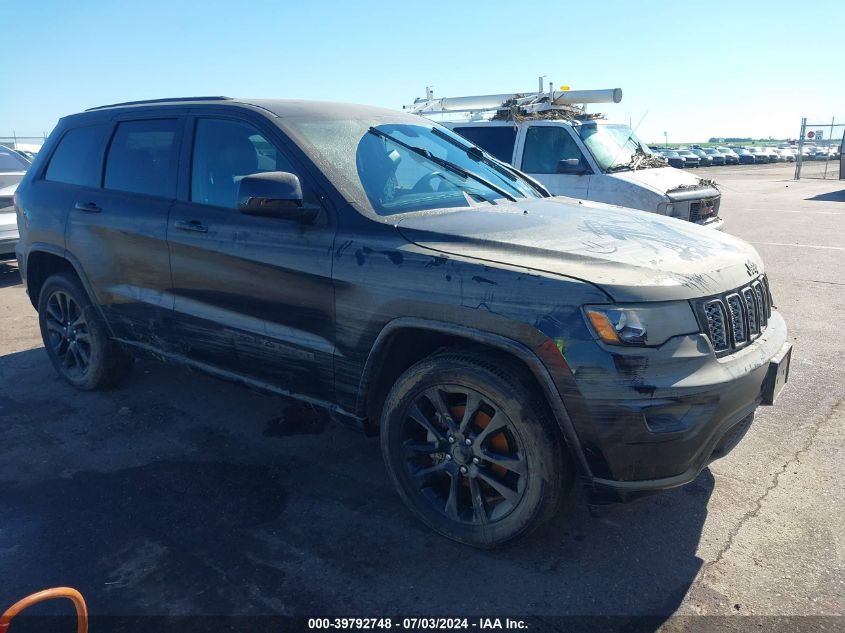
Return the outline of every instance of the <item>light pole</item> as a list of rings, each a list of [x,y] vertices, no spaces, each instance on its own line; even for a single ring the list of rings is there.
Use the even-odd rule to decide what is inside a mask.
[[[664,131],[664,143],[668,148],[668,132],[666,131]]]

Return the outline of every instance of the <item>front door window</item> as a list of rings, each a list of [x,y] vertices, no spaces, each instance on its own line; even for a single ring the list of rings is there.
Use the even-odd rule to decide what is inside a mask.
[[[557,126],[533,126],[528,128],[525,143],[522,161],[522,171],[533,174],[558,174],[561,161],[575,159],[579,161],[577,166],[568,166],[571,172],[580,170],[587,171],[588,167],[581,151],[576,142],[565,127]]]

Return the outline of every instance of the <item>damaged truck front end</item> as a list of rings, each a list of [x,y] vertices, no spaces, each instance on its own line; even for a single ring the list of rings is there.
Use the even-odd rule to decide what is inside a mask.
[[[698,184],[690,185],[682,185],[666,192],[668,203],[666,207],[667,215],[719,230],[723,229],[724,221],[719,214],[721,199],[721,193],[713,181],[702,181]]]

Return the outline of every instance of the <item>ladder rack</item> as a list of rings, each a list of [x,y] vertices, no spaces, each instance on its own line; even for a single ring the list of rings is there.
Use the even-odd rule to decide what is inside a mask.
[[[435,98],[431,87],[426,87],[426,98],[416,98],[412,104],[403,106],[405,110],[421,115],[463,113],[479,114],[486,112],[517,108],[521,113],[528,114],[544,112],[550,110],[571,110],[581,104],[596,103],[620,103],[622,96],[621,88],[598,90],[565,90],[555,91],[550,87],[548,91],[541,90],[533,93],[509,93],[471,96]]]

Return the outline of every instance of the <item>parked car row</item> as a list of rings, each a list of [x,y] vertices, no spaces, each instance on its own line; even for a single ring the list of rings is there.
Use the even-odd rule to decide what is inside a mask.
[[[801,147],[801,154],[804,160],[827,160],[838,159],[840,156],[841,150],[838,145],[832,145],[828,146],[824,145],[819,145],[807,144]],[[796,155],[798,150],[796,149]]]
[[[16,217],[13,206],[13,196],[18,184],[23,178],[32,163],[17,151],[0,145],[0,260],[7,259],[14,256],[15,246],[18,240],[18,231]]]
[[[727,146],[702,148],[697,146],[689,148],[673,148],[651,147],[653,152],[665,158],[670,166],[682,168],[735,165],[743,165],[774,162],[795,161],[795,154],[793,150],[785,148]]]
[[[745,165],[796,161],[799,149],[790,145],[784,144],[777,147],[755,146],[725,146],[704,148],[696,146],[690,148],[680,147],[665,148],[661,147],[651,147],[652,152],[666,159],[670,166],[678,168],[687,168],[703,166]],[[840,150],[834,146],[823,146],[805,145],[800,149],[803,160],[825,160],[838,158]]]

